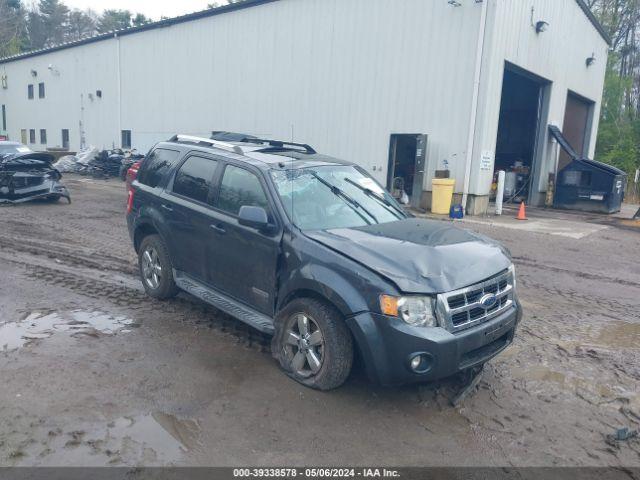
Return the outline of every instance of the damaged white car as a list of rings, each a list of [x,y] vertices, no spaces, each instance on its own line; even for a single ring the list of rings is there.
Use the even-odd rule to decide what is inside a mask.
[[[0,203],[20,203],[39,199],[51,201],[55,201],[65,197],[70,204],[70,195],[66,187],[60,183],[62,175],[58,170],[52,167],[55,158],[52,154],[33,152],[24,145],[14,142],[0,142]]]

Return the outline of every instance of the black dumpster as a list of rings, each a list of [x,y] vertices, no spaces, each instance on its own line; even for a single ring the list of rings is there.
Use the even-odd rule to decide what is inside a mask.
[[[626,173],[612,166],[592,160],[584,159],[576,159],[559,172],[554,199],[554,207],[559,208],[579,210],[590,212],[615,213],[620,211],[624,196],[624,191],[626,183]]]
[[[626,182],[626,173],[615,167],[593,160],[578,157],[557,127],[550,127],[551,132],[565,150],[574,159],[558,173],[554,198],[554,207],[558,208],[603,213],[615,213],[620,211],[624,197]]]

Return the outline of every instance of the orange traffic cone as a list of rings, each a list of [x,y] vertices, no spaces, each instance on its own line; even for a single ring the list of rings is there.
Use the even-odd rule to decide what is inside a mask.
[[[518,220],[528,220],[526,216],[525,203],[524,201],[523,201],[520,206],[518,214],[516,218]]]

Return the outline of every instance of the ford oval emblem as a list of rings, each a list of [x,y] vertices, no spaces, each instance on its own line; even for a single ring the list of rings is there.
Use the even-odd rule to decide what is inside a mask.
[[[496,304],[498,300],[497,296],[494,294],[489,293],[482,296],[479,302],[482,307],[487,310],[493,308]]]

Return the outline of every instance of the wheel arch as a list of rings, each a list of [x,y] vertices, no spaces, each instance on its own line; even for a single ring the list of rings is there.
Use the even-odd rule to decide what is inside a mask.
[[[135,227],[133,240],[135,252],[139,254],[139,249],[142,242],[145,237],[156,234],[159,235],[160,233],[156,227],[152,223],[148,222],[144,222]]]
[[[294,299],[309,297],[328,303],[338,310],[345,319],[358,313],[369,309],[366,301],[362,294],[346,279],[342,277],[335,272],[323,267],[310,269],[305,276],[299,271],[294,275],[280,288],[276,308],[276,314]]]

